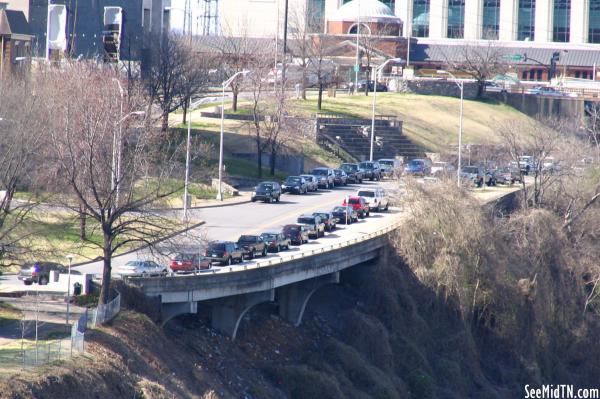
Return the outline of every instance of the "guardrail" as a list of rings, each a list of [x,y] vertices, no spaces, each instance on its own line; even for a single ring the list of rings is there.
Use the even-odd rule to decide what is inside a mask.
[[[399,227],[401,223],[399,220],[390,225],[370,233],[366,233],[360,237],[352,238],[342,242],[331,244],[328,246],[315,249],[309,251],[305,251],[300,254],[292,254],[288,256],[279,256],[278,258],[270,259],[262,261],[258,261],[251,265],[244,264],[242,268],[238,266],[222,267],[217,269],[211,268],[209,272],[200,273],[200,275],[207,274],[214,274],[226,272],[234,272],[273,266],[297,259],[318,255],[361,243],[388,233]]]

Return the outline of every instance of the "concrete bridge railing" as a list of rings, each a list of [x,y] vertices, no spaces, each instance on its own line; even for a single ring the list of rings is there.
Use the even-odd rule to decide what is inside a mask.
[[[188,313],[197,313],[199,305],[210,308],[213,327],[222,331],[235,338],[240,323],[244,315],[253,307],[261,303],[275,301],[279,306],[279,312],[281,316],[296,326],[300,324],[307,304],[314,293],[323,285],[339,283],[340,271],[378,258],[387,244],[387,234],[398,227],[398,220],[374,232],[297,254],[287,254],[277,258],[259,261],[254,264],[215,269],[210,272],[194,276],[173,276],[158,278],[127,278],[126,283],[136,287],[147,296],[158,299],[161,307],[160,318],[163,324],[176,315]]]

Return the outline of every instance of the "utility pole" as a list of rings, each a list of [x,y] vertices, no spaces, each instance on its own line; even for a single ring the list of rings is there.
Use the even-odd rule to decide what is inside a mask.
[[[282,69],[282,87],[284,87],[285,83],[286,62],[287,46],[288,15],[289,7],[289,0],[285,0],[284,11],[284,23],[283,42],[283,46]]]

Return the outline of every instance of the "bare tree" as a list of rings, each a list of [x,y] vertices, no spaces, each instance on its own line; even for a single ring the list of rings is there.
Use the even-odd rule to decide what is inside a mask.
[[[185,124],[189,107],[193,98],[198,96],[205,92],[209,85],[210,81],[210,70],[217,66],[216,58],[214,55],[200,54],[195,45],[182,41],[180,44],[184,53],[184,63],[181,78],[181,90],[180,101],[183,112],[183,123]]]
[[[110,299],[112,260],[114,253],[122,247],[135,244],[152,246],[162,237],[171,232],[177,224],[151,209],[178,189],[167,183],[173,177],[179,148],[165,141],[164,135],[153,128],[154,122],[147,116],[144,127],[133,128],[135,116],[131,112],[143,109],[150,113],[150,102],[143,97],[140,89],[124,100],[122,117],[120,121],[120,93],[114,81],[116,77],[112,72],[96,70],[94,66],[79,63],[64,71],[51,71],[48,75],[46,105],[52,116],[48,158],[54,160],[50,166],[55,172],[55,184],[59,187],[69,187],[75,196],[63,195],[60,199],[61,203],[75,214],[83,214],[94,223],[89,227],[102,236],[100,240],[86,239],[87,244],[102,250],[103,280],[99,303],[107,303]],[[121,158],[115,162],[115,153]],[[89,87],[95,87],[91,93]]]
[[[3,266],[9,266],[19,261],[21,257],[30,252],[26,250],[28,231],[21,228],[24,222],[28,220],[31,211],[36,204],[32,198],[19,202],[14,200],[15,192],[19,190],[31,192],[35,191],[37,173],[43,160],[39,154],[39,149],[43,146],[44,138],[48,131],[46,120],[47,114],[40,109],[41,97],[34,93],[29,82],[16,78],[9,80],[0,80],[0,149],[0,225],[0,261]]]
[[[456,49],[456,53],[447,53],[442,56],[444,56],[447,69],[467,75],[477,81],[478,89],[477,96],[482,97],[485,87],[485,81],[498,74],[502,74],[506,72],[508,68],[506,57],[506,50],[493,41],[489,41],[486,45],[480,45],[473,43],[469,43],[459,46],[451,46]]]
[[[217,38],[211,45],[219,55],[220,71],[223,76],[223,80],[227,80],[234,75],[239,72],[250,69],[250,66],[258,61],[263,65],[270,56],[271,45],[266,46],[257,39],[253,39],[244,34],[236,37],[228,33],[232,30],[225,26],[223,36]],[[243,84],[241,80],[237,79],[231,82],[230,86],[232,94],[232,110],[236,113],[238,106],[238,97]]]
[[[160,107],[162,114],[162,129],[165,133],[168,128],[168,124],[169,114],[179,108],[182,103],[182,96],[184,89],[185,76],[192,76],[193,74],[188,70],[189,54],[183,41],[183,38],[170,34],[163,34],[154,41],[155,45],[151,47],[150,63],[144,81],[150,96],[155,103]],[[187,92],[193,92],[197,85],[188,82],[188,88]]]

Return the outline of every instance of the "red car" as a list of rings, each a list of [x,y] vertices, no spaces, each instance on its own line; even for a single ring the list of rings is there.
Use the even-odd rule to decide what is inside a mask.
[[[196,271],[209,269],[211,265],[209,261],[203,258],[200,254],[196,253],[180,253],[171,261],[170,266],[171,271],[177,273],[188,272],[192,272]]]
[[[344,206],[350,205],[352,209],[358,213],[359,218],[364,218],[370,216],[370,209],[368,204],[364,198],[359,196],[351,196],[347,197],[348,205],[345,198],[342,204]]]

